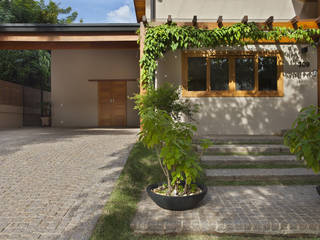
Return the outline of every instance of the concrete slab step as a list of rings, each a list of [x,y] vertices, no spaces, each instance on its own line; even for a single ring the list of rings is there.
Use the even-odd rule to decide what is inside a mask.
[[[279,136],[267,135],[209,135],[205,136],[200,136],[195,139],[195,142],[198,143],[200,138],[201,139],[210,139],[215,144],[283,144],[283,137]]]
[[[289,148],[283,145],[266,144],[240,145],[232,144],[228,144],[230,145],[214,145],[210,147],[207,149],[207,153],[290,153]],[[201,149],[198,145],[197,147],[200,152]]]
[[[205,170],[206,175],[210,180],[223,181],[237,181],[260,180],[267,180],[265,181],[272,180],[300,180],[304,179],[307,180],[320,179],[320,175],[314,173],[311,169],[299,168],[277,169],[272,169],[209,169]]]
[[[281,164],[292,164],[297,163],[296,156],[294,155],[205,155],[201,157],[201,159],[202,163],[210,165],[211,164],[248,164],[255,163],[259,164],[260,163]]]

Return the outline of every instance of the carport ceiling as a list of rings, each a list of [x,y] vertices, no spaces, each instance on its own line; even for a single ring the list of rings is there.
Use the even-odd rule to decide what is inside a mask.
[[[56,24],[0,24],[0,49],[46,49],[50,50],[55,49],[67,49],[118,48],[139,48],[137,43],[138,37],[136,32],[139,27],[139,24],[68,24],[64,25]]]

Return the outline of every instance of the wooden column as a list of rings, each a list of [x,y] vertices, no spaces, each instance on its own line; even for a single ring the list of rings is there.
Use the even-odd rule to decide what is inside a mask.
[[[144,45],[146,29],[144,23],[142,22],[140,22],[140,60],[142,59],[143,55]],[[142,79],[142,69],[140,65],[140,94],[144,94],[146,91],[143,86]]]
[[[140,24],[140,60],[141,60],[144,54],[143,52],[144,50],[144,45],[146,29],[144,24],[145,23],[141,21]],[[140,84],[140,94],[143,95],[146,93],[146,89],[143,87],[142,78],[142,68],[140,65],[140,80],[139,78]],[[142,131],[143,127],[142,124],[142,120],[140,116],[140,128]]]

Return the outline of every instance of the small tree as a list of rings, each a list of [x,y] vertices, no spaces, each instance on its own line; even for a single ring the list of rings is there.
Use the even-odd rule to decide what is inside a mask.
[[[299,160],[303,160],[307,166],[307,167],[312,168],[315,173],[319,172],[320,168],[320,115],[318,107],[314,106],[309,106],[309,107],[302,109],[296,120],[294,122],[291,129],[285,134],[285,144],[290,148],[290,152],[296,155]]]
[[[197,112],[197,106],[192,105],[189,101],[183,100],[179,100],[179,95],[177,89],[167,84],[162,87],[150,90],[144,95],[139,95],[135,96],[136,102],[136,107],[139,111],[142,121],[143,128],[140,133],[140,140],[147,148],[155,150],[159,162],[167,181],[167,195],[181,195],[191,193],[194,187],[193,183],[195,182],[201,170],[199,161],[199,156],[192,145],[192,141],[196,128],[192,123],[181,122],[181,115],[185,114],[191,119],[194,112]],[[209,143],[205,142],[201,145],[205,148],[208,147]],[[183,182],[184,187],[180,187]]]

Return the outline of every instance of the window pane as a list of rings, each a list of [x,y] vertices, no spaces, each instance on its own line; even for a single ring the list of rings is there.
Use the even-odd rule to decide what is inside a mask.
[[[200,58],[188,58],[188,90],[191,91],[206,91],[206,58],[202,58],[198,57]]]
[[[259,91],[276,91],[277,89],[277,58],[275,57],[259,57],[258,74],[259,72]]]
[[[210,59],[210,70],[211,68],[210,81],[211,89],[212,91],[217,90],[228,90],[229,88],[229,64],[228,59],[224,58],[213,58],[215,59]]]
[[[255,81],[254,80],[254,62],[253,58],[237,58],[235,62],[236,85],[236,90],[254,90],[254,85]]]

